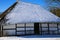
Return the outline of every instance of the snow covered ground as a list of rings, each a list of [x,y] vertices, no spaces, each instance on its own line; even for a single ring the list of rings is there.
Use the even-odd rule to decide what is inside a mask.
[[[0,40],[19,40],[19,38],[15,37],[0,37]]]
[[[30,36],[25,36],[13,37],[0,37],[0,40],[60,40],[60,38],[58,37],[52,37],[54,38],[50,37],[43,37],[39,35],[28,35]],[[41,37],[42,37],[42,38],[41,39]]]
[[[29,38],[22,38],[10,37],[4,37],[0,38],[0,40],[60,40],[60,38],[31,38],[33,39]]]

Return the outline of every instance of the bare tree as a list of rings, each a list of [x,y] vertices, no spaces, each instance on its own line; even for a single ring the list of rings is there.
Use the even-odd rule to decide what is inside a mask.
[[[45,0],[46,4],[47,2],[48,7],[55,7],[53,8],[57,7],[60,7],[60,0]]]
[[[54,14],[60,17],[60,0],[45,0],[45,1],[47,4],[50,11]]]

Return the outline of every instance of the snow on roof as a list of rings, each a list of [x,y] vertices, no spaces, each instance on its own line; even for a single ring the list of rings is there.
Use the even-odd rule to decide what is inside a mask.
[[[37,22],[56,22],[60,21],[59,17],[56,16],[50,12],[46,10],[39,5],[32,4],[23,2],[18,2],[14,9],[8,14],[7,13],[6,19],[7,19],[9,20],[5,23],[27,23],[34,22],[32,23]]]

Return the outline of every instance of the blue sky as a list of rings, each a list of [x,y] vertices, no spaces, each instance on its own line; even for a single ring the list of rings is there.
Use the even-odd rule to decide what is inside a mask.
[[[15,1],[16,0],[0,0],[0,12],[3,12],[12,5]]]
[[[3,12],[16,2],[16,0],[0,0],[0,12]],[[45,5],[46,6],[45,2],[42,0],[20,0],[22,1],[31,3],[36,4],[43,6]]]

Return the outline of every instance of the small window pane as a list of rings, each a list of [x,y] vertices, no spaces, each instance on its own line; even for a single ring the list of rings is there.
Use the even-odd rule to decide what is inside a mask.
[[[17,28],[17,30],[25,30],[25,28]]]
[[[17,27],[24,27],[26,25],[22,24],[17,24]]]
[[[15,25],[5,25],[4,24],[3,29],[15,28]]]
[[[3,35],[15,35],[15,30],[4,30],[3,33]]]
[[[34,34],[34,31],[26,31],[26,34]]]
[[[57,30],[57,28],[49,28],[49,30]]]
[[[34,28],[26,28],[26,30],[34,30]]]
[[[25,32],[17,32],[17,35],[25,34]]]
[[[26,24],[26,27],[34,27],[34,24],[33,23],[30,23]]]
[[[57,24],[49,24],[49,27],[57,27]]]
[[[46,24],[42,24],[42,27],[48,27],[48,25]]]

